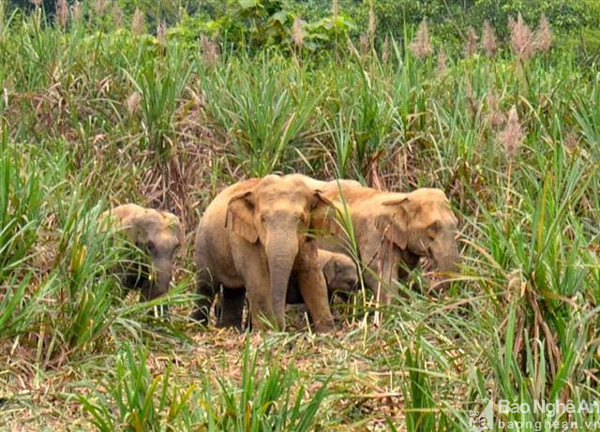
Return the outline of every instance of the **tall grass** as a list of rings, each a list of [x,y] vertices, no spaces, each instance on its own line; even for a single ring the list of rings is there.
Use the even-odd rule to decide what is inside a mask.
[[[40,11],[28,16],[13,15],[0,21],[0,111],[2,130],[0,162],[0,411],[8,399],[8,420],[20,424],[23,410],[39,425],[50,417],[64,425],[76,418],[99,429],[160,430],[286,430],[383,428],[420,431],[468,429],[469,412],[481,410],[487,397],[529,403],[556,398],[590,401],[597,398],[600,210],[600,127],[598,66],[580,67],[573,53],[558,51],[525,61],[516,61],[505,45],[495,57],[474,56],[466,60],[450,48],[446,71],[435,70],[433,57],[415,58],[406,41],[393,43],[385,61],[375,50],[361,58],[338,47],[335,59],[324,52],[290,54],[275,48],[251,54],[227,47],[213,62],[204,61],[198,48],[167,32],[167,43],[123,29],[97,32],[83,22],[66,28],[45,24]],[[460,221],[463,270],[448,292],[431,294],[426,272],[415,271],[411,284],[400,284],[398,300],[374,321],[368,291],[342,310],[338,334],[331,336],[269,334],[256,343],[232,334],[194,328],[178,317],[188,314],[190,246],[178,262],[175,292],[166,299],[175,309],[173,320],[153,321],[145,315],[151,305],[120,297],[119,281],[111,271],[125,255],[95,226],[99,214],[111,204],[132,201],[185,215],[188,246],[199,215],[219,189],[241,178],[296,170],[319,178],[348,177],[392,191],[434,186],[445,190]],[[500,138],[513,107],[524,138],[509,151]],[[26,392],[41,388],[66,403],[77,403],[73,410],[56,409],[53,399]],[[555,417],[511,416],[503,420],[549,420]],[[214,366],[221,355],[226,356],[227,374]],[[160,371],[154,367],[157,355],[171,365]],[[572,417],[581,426],[594,414]],[[347,215],[340,222],[353,240]],[[48,410],[37,416],[38,404]]]
[[[207,377],[182,390],[173,376],[172,367],[168,365],[164,373],[153,378],[147,364],[149,352],[146,348],[134,348],[126,344],[117,355],[114,376],[104,384],[108,390],[108,396],[98,390],[93,397],[79,396],[85,410],[91,414],[93,423],[99,430],[106,431],[121,429],[137,431],[156,430],[195,430],[199,429],[211,431],[229,430],[234,431],[292,431],[305,432],[312,429],[320,405],[327,396],[326,382],[305,402],[306,390],[303,386],[295,388],[298,375],[293,366],[285,370],[276,364],[269,365],[267,370],[262,372],[258,364],[258,351],[251,355],[250,344],[246,343],[242,353],[241,381],[237,384],[220,377],[216,386]]]
[[[248,67],[255,60],[242,57],[241,62],[234,59],[223,66],[200,77],[203,92],[206,96],[206,105],[210,117],[227,135],[231,142],[231,159],[242,165],[247,165],[246,171],[255,176],[262,176],[285,166],[287,158],[295,156],[289,151],[311,136],[310,121],[322,97],[308,81],[303,70],[293,67],[278,55],[266,53],[255,67]]]
[[[32,248],[37,239],[38,228],[40,224],[40,212],[43,200],[40,175],[33,170],[23,174],[19,168],[22,162],[15,151],[8,148],[8,129],[3,126],[0,148],[0,269],[0,281],[7,277],[13,272],[17,272],[24,267],[24,263],[32,252]]]

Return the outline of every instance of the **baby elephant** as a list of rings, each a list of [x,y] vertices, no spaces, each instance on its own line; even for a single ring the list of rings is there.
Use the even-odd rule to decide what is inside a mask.
[[[141,207],[135,204],[124,204],[102,214],[100,220],[100,226],[105,229],[112,229],[123,234],[124,239],[146,254],[151,259],[149,263],[125,259],[119,270],[123,286],[128,289],[139,289],[141,294],[140,301],[150,301],[168,292],[173,270],[173,255],[182,242],[182,229],[179,219],[171,213]]]
[[[344,254],[331,252],[323,249],[318,249],[318,262],[319,266],[323,272],[326,282],[329,300],[332,301],[335,293],[340,294],[345,297],[350,293],[357,290],[359,281],[357,269],[356,265],[350,257]],[[304,303],[295,280],[290,279],[286,299],[286,303],[291,304],[297,304]]]

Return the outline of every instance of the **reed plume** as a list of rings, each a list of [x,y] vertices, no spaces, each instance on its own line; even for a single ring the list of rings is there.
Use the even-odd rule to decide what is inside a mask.
[[[146,33],[145,17],[142,11],[137,7],[132,18],[131,27],[132,31],[135,35],[140,36]]]
[[[521,14],[519,13],[516,21],[510,22],[511,28],[511,45],[517,57],[521,60],[528,60],[535,52],[534,35],[530,28],[525,24]]]
[[[428,27],[425,17],[421,22],[419,26],[418,30],[413,41],[410,45],[410,49],[413,54],[419,59],[423,59],[429,56],[433,53],[433,49],[430,43]]]
[[[552,34],[549,23],[544,13],[540,19],[539,25],[535,35],[535,45],[537,50],[541,52],[547,52],[550,50],[552,43]]]
[[[68,21],[69,13],[69,9],[68,5],[67,0],[58,0],[57,4],[57,8],[56,19],[60,27],[64,29],[66,28]]]
[[[495,55],[497,51],[497,46],[495,33],[493,28],[487,19],[484,23],[482,45],[483,43],[484,50],[487,56],[491,57]]]
[[[470,27],[467,32],[467,38],[464,49],[465,58],[469,58],[473,56],[477,51],[477,45],[478,37],[476,32],[474,28]]]

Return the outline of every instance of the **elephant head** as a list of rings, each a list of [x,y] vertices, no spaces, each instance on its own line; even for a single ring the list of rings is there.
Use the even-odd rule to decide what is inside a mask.
[[[318,252],[320,265],[327,283],[328,290],[330,297],[337,291],[347,293],[354,291],[358,288],[359,279],[358,274],[357,267],[352,258],[344,254],[325,251],[320,249]]]
[[[265,253],[269,271],[271,300],[273,311],[279,322],[283,319],[285,312],[286,293],[289,279],[299,252],[307,240],[313,211],[331,204],[327,199],[323,198],[320,191],[313,191],[297,176],[284,176],[270,175],[260,180],[252,189],[237,194],[229,200],[227,213],[226,226],[249,243],[260,243]],[[283,322],[278,323],[282,328]]]
[[[456,239],[457,220],[451,210],[449,201],[441,190],[437,189],[422,188],[406,194],[388,194],[383,197],[378,214],[375,219],[375,224],[379,232],[401,249],[419,257],[430,257],[437,270],[442,273],[458,271],[459,257]]]
[[[168,291],[173,271],[173,255],[182,243],[182,229],[179,219],[171,213],[144,208],[133,204],[125,204],[110,211],[110,215],[114,218],[117,225],[130,243],[135,244],[137,248],[149,256],[148,284],[141,287],[142,297],[146,300],[151,300],[164,294]]]

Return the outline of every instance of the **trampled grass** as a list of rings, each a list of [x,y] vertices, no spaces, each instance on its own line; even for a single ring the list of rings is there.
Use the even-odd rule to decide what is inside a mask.
[[[583,61],[578,53],[556,50],[525,60],[515,58],[506,45],[495,56],[451,54],[444,71],[431,58],[417,59],[402,41],[392,42],[385,59],[380,50],[358,53],[304,53],[272,48],[256,54],[230,48],[211,60],[200,49],[168,36],[165,44],[150,36],[136,36],[126,29],[97,32],[80,22],[65,30],[44,23],[40,12],[27,17],[2,17],[0,29],[1,128],[0,173],[0,428],[19,430],[329,430],[468,430],[470,411],[481,412],[488,398],[531,404],[535,401],[594,401],[598,398],[600,269],[600,72],[596,63]],[[193,297],[192,251],[193,231],[200,215],[218,190],[236,180],[272,172],[302,172],[324,180],[342,176],[394,191],[426,186],[445,190],[460,220],[463,267],[449,291],[437,292],[425,271],[416,271],[409,284],[400,286],[397,302],[378,312],[365,292],[336,310],[338,330],[333,335],[314,335],[305,330],[263,334],[244,334],[195,326],[186,321]],[[170,321],[147,316],[152,303],[139,305],[132,296],[123,297],[111,270],[122,254],[97,228],[97,217],[108,205],[130,201],[174,211],[185,221],[187,243],[179,257],[174,288],[166,300],[174,311]],[[559,416],[533,413],[506,414],[503,421],[571,420],[583,431],[586,421],[598,420],[598,412]],[[507,119],[514,106],[522,135],[507,143]]]

